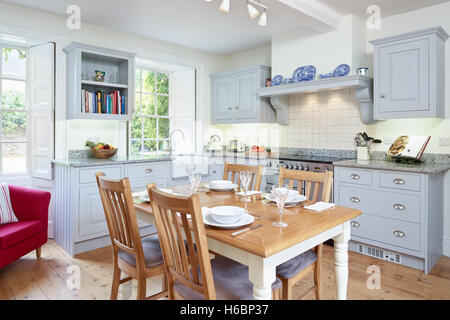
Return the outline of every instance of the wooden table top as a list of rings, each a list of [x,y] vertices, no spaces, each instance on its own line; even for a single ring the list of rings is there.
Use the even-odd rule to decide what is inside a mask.
[[[248,203],[248,209],[249,213],[262,217],[255,217],[255,221],[250,226],[262,224],[264,226],[232,238],[231,233],[249,226],[247,226],[231,230],[225,230],[212,227],[205,225],[206,235],[211,238],[225,243],[262,257],[268,257],[335,227],[355,218],[361,214],[361,211],[355,209],[337,206],[333,208],[320,212],[311,211],[302,207],[308,203],[303,203],[291,208],[285,208],[283,212],[283,221],[287,223],[288,227],[282,229],[271,224],[279,220],[279,214],[276,205],[270,204],[259,195],[250,197],[252,201]],[[241,197],[237,196],[234,192],[211,192],[199,192],[200,202],[201,206],[211,207],[220,206],[233,206],[244,207],[244,202],[240,201]],[[151,204],[146,202],[138,203],[138,200],[135,204],[136,209],[148,214],[152,214]],[[177,191],[182,190],[178,187]]]

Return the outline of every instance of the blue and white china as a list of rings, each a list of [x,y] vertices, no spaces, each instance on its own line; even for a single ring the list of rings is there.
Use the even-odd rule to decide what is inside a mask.
[[[333,77],[340,77],[347,76],[350,72],[350,66],[346,64],[342,64],[337,67],[336,68],[333,73]]]
[[[291,78],[285,78],[283,82],[283,84],[291,84],[293,81],[293,79]]]
[[[357,70],[357,74],[363,76],[367,76],[368,70],[370,68],[364,67],[359,68]]]
[[[316,69],[313,65],[309,65],[307,66],[303,66],[298,68],[294,71],[293,76],[292,78],[294,83],[314,80],[316,76]]]
[[[279,75],[277,75],[272,79],[271,84],[271,86],[277,86],[281,84],[282,84],[283,80],[283,76]]]
[[[324,79],[331,78],[333,77],[333,73],[328,73],[326,74],[319,74],[319,79]]]

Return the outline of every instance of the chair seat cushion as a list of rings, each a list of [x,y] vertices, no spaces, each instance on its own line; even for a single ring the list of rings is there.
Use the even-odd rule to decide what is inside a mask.
[[[317,256],[315,252],[311,250],[309,250],[293,258],[278,266],[276,270],[278,276],[283,277],[281,278],[289,279],[293,277],[317,260]]]
[[[16,244],[22,241],[32,237],[37,234],[43,231],[42,221],[38,220],[30,220],[28,221],[22,221],[6,224],[0,225],[0,249],[7,248]]]
[[[153,235],[146,238],[142,239],[142,245],[145,263],[147,268],[155,267],[163,264],[163,258],[161,250],[160,245],[159,239],[157,235]],[[129,264],[135,267],[137,266],[136,261],[135,255],[130,253],[123,250],[118,250],[118,256],[123,260]]]
[[[216,298],[219,300],[253,300],[253,285],[249,280],[248,267],[230,259],[222,256],[211,260],[211,264],[215,288],[216,294]],[[186,299],[193,300],[204,300],[204,296],[179,282],[180,281],[174,281],[174,290]],[[272,285],[272,289],[277,289],[281,288],[282,282],[277,278]]]

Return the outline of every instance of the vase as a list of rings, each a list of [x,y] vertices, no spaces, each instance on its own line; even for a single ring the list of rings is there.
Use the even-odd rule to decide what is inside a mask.
[[[369,148],[367,147],[357,147],[357,159],[360,160],[370,160],[370,155]]]

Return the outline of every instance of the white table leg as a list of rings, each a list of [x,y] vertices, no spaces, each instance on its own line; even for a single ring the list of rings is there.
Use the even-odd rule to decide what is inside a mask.
[[[350,238],[350,222],[348,222],[343,225],[343,232],[334,238],[335,262],[336,291],[338,301],[339,300],[347,300],[348,272],[348,242]]]
[[[249,267],[249,279],[253,284],[253,295],[255,300],[272,300],[272,285],[276,279],[276,266],[270,264],[262,258],[256,256],[250,255],[248,267]]]

